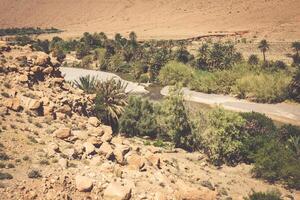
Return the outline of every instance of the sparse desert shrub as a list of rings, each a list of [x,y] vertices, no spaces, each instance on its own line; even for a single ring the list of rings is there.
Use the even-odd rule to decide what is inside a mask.
[[[207,127],[201,135],[203,141],[202,141],[205,152],[207,153],[212,163],[219,165],[225,163],[232,165],[237,163],[242,160],[243,140],[248,136],[243,132],[246,121],[237,113],[225,110],[221,108],[217,108],[212,110],[208,114],[208,123]]]
[[[172,61],[168,63],[160,70],[159,77],[160,82],[164,85],[174,85],[178,83],[182,83],[183,85],[187,85],[189,81],[189,80],[193,79],[193,70],[186,65],[182,63],[174,62],[176,61]]]
[[[254,65],[258,65],[259,63],[259,59],[257,55],[253,55],[253,54],[249,56],[248,60],[248,64],[253,66]]]
[[[27,178],[35,179],[43,177],[42,176],[39,170],[38,170],[32,169],[34,170],[30,170],[27,175],[29,177]]]
[[[11,174],[7,173],[0,172],[0,180],[11,179],[13,179],[13,176]]]
[[[44,159],[39,162],[41,166],[42,165],[49,165],[50,164],[48,160]]]
[[[27,138],[28,138],[30,142],[34,143],[38,143],[38,141],[32,136],[27,136]]]
[[[258,192],[252,191],[252,193],[247,196],[249,197],[244,197],[244,200],[284,200],[281,197],[281,195],[279,191],[272,191],[262,192]]]
[[[81,63],[83,68],[89,69],[91,64],[93,63],[93,59],[92,55],[86,55],[88,56],[84,56],[82,59],[82,63]]]
[[[137,97],[131,96],[129,99],[128,104],[125,108],[124,113],[121,117],[119,123],[120,127],[120,131],[124,133],[129,136],[137,136],[135,135],[144,136],[148,136],[153,138],[156,137],[157,132],[158,128],[156,119],[156,115],[154,111],[154,104],[147,100],[143,100],[141,97]]]
[[[0,160],[9,160],[9,156],[4,152],[0,152]]]

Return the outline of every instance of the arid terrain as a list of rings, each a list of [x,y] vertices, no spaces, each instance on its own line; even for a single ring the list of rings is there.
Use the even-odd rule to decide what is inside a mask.
[[[0,28],[32,26],[37,27],[55,27],[66,31],[61,35],[70,36],[78,36],[85,32],[97,32],[102,31],[112,35],[118,32],[126,34],[134,30],[142,39],[170,39],[189,38],[203,35],[214,34],[222,34],[238,32],[244,32],[248,38],[253,37],[265,38],[276,41],[293,41],[300,38],[300,18],[299,14],[300,4],[299,0],[251,0],[247,1],[239,0],[217,0],[213,1],[201,0],[189,0],[185,1],[175,0],[89,0],[85,1],[75,0],[54,0],[50,1],[44,0],[0,0]]]

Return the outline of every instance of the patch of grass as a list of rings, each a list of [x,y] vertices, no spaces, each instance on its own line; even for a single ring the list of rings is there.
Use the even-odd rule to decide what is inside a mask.
[[[153,142],[153,146],[158,147],[164,147],[167,145],[161,140],[155,140],[157,141]]]
[[[0,180],[11,179],[13,179],[13,176],[12,175],[8,173],[4,173],[0,172]]]
[[[244,200],[283,200],[283,198],[281,198],[281,196],[280,192],[276,191],[259,192],[252,191],[252,192],[248,197],[244,197]]]
[[[35,179],[43,177],[42,176],[40,172],[41,171],[35,170],[30,170],[27,175],[29,177],[27,178]]]

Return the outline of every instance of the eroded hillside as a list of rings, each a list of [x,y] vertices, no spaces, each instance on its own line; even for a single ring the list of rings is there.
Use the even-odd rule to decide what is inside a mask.
[[[300,33],[298,28],[300,25],[300,14],[299,16],[300,2],[297,0],[268,0],[264,1],[254,0],[242,1],[244,0],[231,0],[233,1],[219,0],[212,1],[204,0],[190,0],[186,1],[174,0],[123,0],[119,1],[115,0],[90,0],[86,1],[72,0],[54,0],[50,1],[44,0],[0,0],[0,28],[32,26],[49,27],[56,27],[66,31],[61,36],[78,36],[85,32],[96,32],[103,31],[112,34],[119,32],[125,34],[131,31],[136,31],[141,38],[162,38],[167,39],[186,38],[210,34],[221,34],[239,31],[250,31],[245,37],[254,37],[266,38],[270,40],[283,40],[292,41],[300,38]]]

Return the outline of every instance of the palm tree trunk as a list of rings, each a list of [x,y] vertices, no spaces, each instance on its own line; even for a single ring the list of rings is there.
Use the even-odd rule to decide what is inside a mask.
[[[263,51],[263,56],[264,64],[266,62],[265,51]]]

